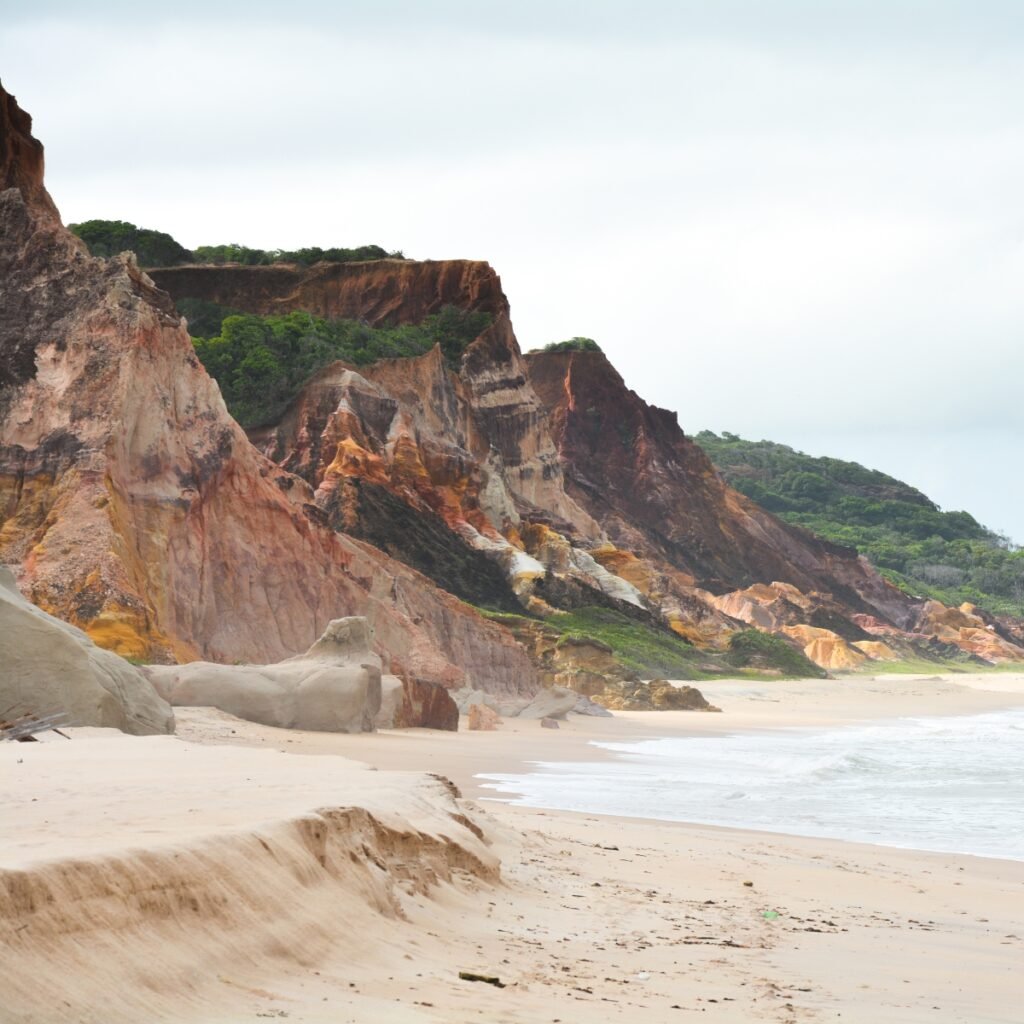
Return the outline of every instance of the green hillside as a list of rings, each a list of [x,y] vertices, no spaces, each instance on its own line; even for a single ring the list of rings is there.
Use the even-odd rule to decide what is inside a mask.
[[[1024,615],[1024,551],[961,511],[945,512],[918,490],[890,476],[855,463],[826,457],[816,458],[770,441],[747,441],[733,434],[703,431],[694,438],[731,485],[786,522],[801,526],[827,539],[855,548],[888,578],[910,593],[936,598],[946,604],[975,603],[992,612]]]

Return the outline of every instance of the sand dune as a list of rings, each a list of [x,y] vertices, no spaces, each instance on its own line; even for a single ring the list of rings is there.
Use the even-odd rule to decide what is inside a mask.
[[[268,751],[200,747],[173,740],[78,735],[70,742],[3,747],[5,827],[0,850],[4,867],[0,889],[0,933],[3,943],[4,1021],[202,1019],[219,998],[255,987],[287,965],[308,966],[344,950],[359,951],[384,921],[405,919],[406,905],[457,879],[465,888],[498,878],[498,863],[446,784],[429,776],[377,772],[337,758],[299,758]]]

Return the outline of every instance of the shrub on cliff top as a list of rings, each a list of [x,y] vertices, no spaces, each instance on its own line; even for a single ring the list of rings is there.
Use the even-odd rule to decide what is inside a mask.
[[[307,266],[320,262],[339,263],[388,259],[406,259],[401,251],[389,252],[377,245],[368,245],[352,248],[335,247],[327,249],[312,247],[295,250],[262,250],[232,243],[221,245],[197,247],[193,255],[195,262],[214,264],[236,263],[244,265],[269,265],[279,263],[296,263]]]
[[[565,341],[557,342],[553,342],[545,345],[541,351],[548,353],[552,353],[578,351],[594,351],[598,352],[602,351],[594,339],[577,336]]]
[[[133,251],[139,264],[147,267],[176,265],[188,262],[193,255],[168,234],[150,229],[140,228],[130,222],[101,220],[97,219],[69,225],[69,229],[85,242],[92,255],[108,258],[125,251]]]

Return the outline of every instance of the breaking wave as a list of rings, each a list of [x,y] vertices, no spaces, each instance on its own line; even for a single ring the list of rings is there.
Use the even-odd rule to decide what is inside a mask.
[[[593,744],[615,753],[614,759],[591,762],[537,763],[531,774],[482,776],[498,798],[529,806],[687,822],[858,841],[898,847],[1024,860],[1024,708],[972,716],[900,719],[884,723],[819,730],[799,729],[719,736],[655,739],[638,742]]]

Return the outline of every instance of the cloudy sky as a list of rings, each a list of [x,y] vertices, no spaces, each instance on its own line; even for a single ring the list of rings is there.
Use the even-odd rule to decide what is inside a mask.
[[[595,337],[635,391],[678,414],[685,431],[728,430],[882,468],[1024,543],[1024,403],[1024,4],[1014,1],[675,0],[671,2],[400,2],[95,4],[37,1],[7,5],[0,34],[0,75],[30,113],[47,148],[48,184],[67,222],[103,216],[166,230],[187,245],[233,241],[266,248],[377,243],[418,258],[487,258],[501,274],[523,348],[578,335]]]

